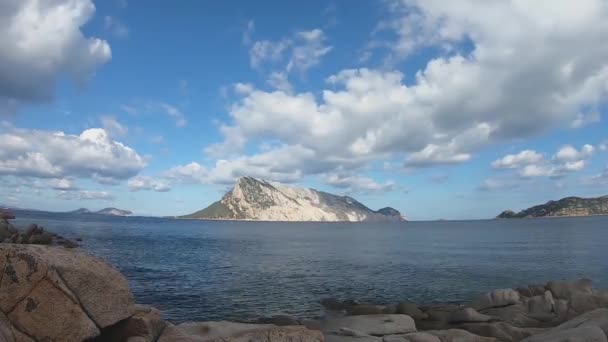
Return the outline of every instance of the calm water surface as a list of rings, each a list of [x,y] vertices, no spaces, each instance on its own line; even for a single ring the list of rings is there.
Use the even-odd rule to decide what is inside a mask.
[[[324,314],[318,300],[329,296],[381,303],[392,303],[406,299],[421,303],[465,301],[481,291],[564,278],[591,277],[599,287],[608,287],[608,217],[520,220],[414,222],[391,224],[213,222],[151,218],[120,218],[91,215],[56,214],[29,212],[18,212],[17,226],[34,222],[68,237],[81,237],[83,248],[113,264],[127,277],[138,302],[154,305],[164,311],[166,318],[176,322],[226,319],[245,320],[278,314],[288,314],[300,317],[316,317]]]

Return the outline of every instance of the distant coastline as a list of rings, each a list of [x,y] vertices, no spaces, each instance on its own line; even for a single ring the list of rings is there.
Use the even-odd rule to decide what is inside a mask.
[[[568,197],[555,201],[551,200],[543,204],[534,206],[523,210],[519,212],[515,212],[511,210],[506,210],[499,214],[496,218],[501,219],[524,218],[543,218],[566,217],[577,217],[600,216],[608,215],[608,196],[591,198]]]

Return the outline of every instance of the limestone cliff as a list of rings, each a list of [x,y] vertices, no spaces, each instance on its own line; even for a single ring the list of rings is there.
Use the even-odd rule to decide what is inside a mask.
[[[192,214],[180,217],[181,218],[208,219],[256,220],[269,221],[400,221],[404,220],[399,211],[389,207],[374,211],[349,196],[339,196],[311,189],[285,185],[280,183],[265,181],[250,177],[240,177],[234,187],[224,195],[222,199],[212,204],[208,207]]]

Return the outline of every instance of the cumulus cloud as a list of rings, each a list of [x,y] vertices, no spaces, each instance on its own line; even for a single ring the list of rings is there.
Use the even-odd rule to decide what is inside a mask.
[[[11,175],[24,177],[53,178],[75,177],[82,178],[123,180],[135,175],[146,166],[145,160],[133,149],[121,143],[111,139],[107,132],[100,128],[92,128],[84,131],[79,135],[70,135],[63,132],[55,132],[21,129],[12,129],[4,132],[0,131],[0,175]]]
[[[51,188],[56,190],[67,191],[78,190],[78,186],[77,188],[73,183],[73,182],[68,179],[63,178],[59,178],[57,179],[53,179],[49,180],[49,184]]]
[[[95,7],[90,0],[7,0],[0,3],[0,41],[2,45],[0,52],[0,113],[13,113],[24,104],[48,102],[53,98],[55,85],[59,80],[65,77],[79,84],[86,82],[94,73],[97,66],[104,64],[111,59],[111,48],[105,40],[85,36],[81,30],[95,12]]]
[[[491,163],[493,169],[515,169],[518,175],[524,178],[545,177],[551,177],[555,178],[562,177],[570,173],[580,171],[585,168],[588,159],[593,155],[595,149],[592,145],[586,144],[578,150],[570,145],[564,145],[549,159],[542,154],[532,150],[524,150],[516,154],[507,155]]]
[[[592,145],[586,144],[579,150],[570,145],[565,145],[561,147],[553,158],[559,162],[575,162],[586,159],[590,158],[594,152],[595,149]]]
[[[231,159],[219,159],[211,169],[203,166],[196,162],[172,168],[165,173],[166,177],[184,182],[223,184],[232,184],[237,177],[248,176],[288,183],[301,180],[304,174],[317,174],[328,168],[324,163],[329,163],[335,166],[340,162],[327,161],[318,163],[314,151],[306,149],[300,146],[284,146],[251,156],[244,156]]]
[[[58,197],[65,200],[113,200],[113,195],[105,191],[85,190],[81,190],[79,191],[61,191],[58,193]]]
[[[387,181],[382,183],[378,182],[371,178],[357,175],[340,173],[331,173],[325,177],[325,182],[328,184],[337,188],[343,189],[347,192],[352,193],[383,193],[396,190],[398,186],[392,181]]]
[[[532,164],[536,164],[543,161],[544,157],[543,155],[533,150],[524,150],[516,154],[507,155],[502,158],[492,162],[491,166],[496,169],[510,169],[519,168],[528,165]]]
[[[146,176],[137,176],[129,180],[127,184],[130,191],[150,190],[158,192],[166,192],[171,190],[171,189],[168,183],[162,180],[156,179]]]
[[[467,162],[481,148],[492,144],[526,138],[552,129],[570,127],[574,121],[593,123],[594,109],[606,100],[608,79],[608,48],[604,42],[608,29],[603,23],[608,15],[608,4],[600,0],[586,0],[575,5],[568,1],[505,2],[462,0],[453,2],[404,0],[392,2],[390,8],[396,20],[383,27],[395,33],[393,55],[409,56],[430,46],[429,53],[437,53],[408,81],[401,72],[389,69],[375,70],[366,68],[343,70],[328,77],[326,88],[313,92],[299,92],[291,88],[266,91],[251,87],[229,108],[229,120],[221,125],[222,142],[205,148],[210,156],[231,156],[250,151],[249,155],[232,158],[225,163],[232,166],[256,159],[266,164],[255,164],[255,169],[268,170],[276,163],[260,157],[271,153],[254,148],[262,141],[271,141],[282,150],[296,147],[310,153],[288,158],[304,175],[352,169],[376,160],[402,159],[406,167],[422,167]],[[511,163],[524,176],[557,176],[578,170],[585,166],[585,158],[571,161],[550,160],[526,168],[525,155],[497,162],[494,167],[505,168]],[[262,59],[272,62],[279,56],[288,56],[287,47],[268,44]],[[313,40],[323,36],[310,30],[306,36]]]

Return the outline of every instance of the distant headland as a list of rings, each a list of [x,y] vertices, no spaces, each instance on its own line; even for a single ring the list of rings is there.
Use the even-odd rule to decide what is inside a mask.
[[[84,208],[80,208],[76,210],[68,212],[68,213],[79,214],[95,214],[99,215],[120,216],[128,216],[133,214],[131,211],[119,209],[111,207],[107,208],[106,208],[96,211],[92,211],[88,209]]]
[[[507,210],[498,215],[497,218],[524,218],[547,217],[585,216],[600,215],[608,215],[608,196],[592,198],[568,197],[556,201],[550,201],[544,204],[534,206],[517,213],[511,210]]]

